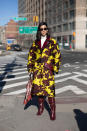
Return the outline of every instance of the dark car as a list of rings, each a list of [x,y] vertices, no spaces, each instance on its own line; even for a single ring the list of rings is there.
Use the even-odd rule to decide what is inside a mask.
[[[20,45],[16,44],[12,45],[11,46],[11,50],[18,51],[22,51],[22,49]]]

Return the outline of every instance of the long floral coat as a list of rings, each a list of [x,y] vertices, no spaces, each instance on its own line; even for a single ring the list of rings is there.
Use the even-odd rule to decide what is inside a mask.
[[[33,42],[33,43],[29,51],[28,58],[27,69],[28,67],[28,72],[33,72],[33,80],[32,95],[43,96],[54,97],[55,95],[55,86],[54,77],[54,73],[58,73],[60,64],[61,53],[60,53],[58,45],[54,39],[52,38],[47,38],[42,48],[41,47],[41,41],[37,41]]]

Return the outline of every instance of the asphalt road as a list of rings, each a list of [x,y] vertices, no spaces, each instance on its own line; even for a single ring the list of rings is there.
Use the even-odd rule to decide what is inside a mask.
[[[62,62],[60,67],[59,74],[57,75],[55,75],[55,80],[56,94],[56,98],[60,98],[66,100],[64,99],[65,97],[67,101],[68,98],[71,98],[73,100],[74,97],[83,97],[87,95],[87,53],[85,52],[80,52],[62,51],[61,54],[62,58],[61,60]],[[3,94],[8,95],[24,95],[25,91],[25,87],[28,79],[28,74],[26,66],[27,65],[27,61],[28,51],[16,52],[16,51],[14,52],[9,52],[12,54],[5,56],[1,56],[0,59],[0,70],[1,76],[0,76],[1,92],[2,96]],[[3,60],[4,58],[4,62]]]

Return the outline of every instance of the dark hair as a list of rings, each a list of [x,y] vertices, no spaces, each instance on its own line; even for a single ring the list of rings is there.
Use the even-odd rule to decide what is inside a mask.
[[[36,40],[39,41],[41,38],[41,33],[40,28],[42,25],[46,25],[47,29],[48,29],[47,36],[48,37],[50,37],[50,35],[47,23],[46,22],[43,22],[39,23],[39,24],[36,36]]]

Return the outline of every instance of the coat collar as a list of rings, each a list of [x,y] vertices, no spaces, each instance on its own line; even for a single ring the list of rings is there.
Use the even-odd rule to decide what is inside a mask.
[[[44,48],[48,43],[48,42],[50,39],[50,37],[47,37],[46,41],[44,43],[42,48],[41,47],[41,40],[39,41],[37,41],[37,43],[40,49],[45,49]]]

